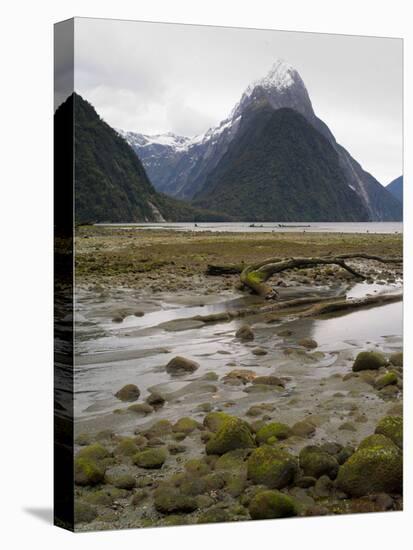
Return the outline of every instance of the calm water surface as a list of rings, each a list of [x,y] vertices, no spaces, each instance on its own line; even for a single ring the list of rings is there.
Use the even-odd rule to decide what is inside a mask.
[[[291,223],[267,222],[263,223],[251,222],[219,222],[215,223],[148,223],[100,224],[95,225],[109,226],[136,227],[144,229],[164,229],[180,231],[188,231],[203,232],[207,231],[216,232],[231,232],[235,233],[246,232],[315,232],[342,233],[370,233],[391,234],[403,232],[403,222],[394,222],[334,223],[307,223],[303,222]]]

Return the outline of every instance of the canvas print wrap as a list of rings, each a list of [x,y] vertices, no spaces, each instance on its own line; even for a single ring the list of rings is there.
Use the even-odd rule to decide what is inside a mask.
[[[55,522],[62,527],[82,531],[241,521],[402,510],[403,457],[403,365],[402,298],[403,294],[402,41],[398,39],[77,18],[55,25]]]

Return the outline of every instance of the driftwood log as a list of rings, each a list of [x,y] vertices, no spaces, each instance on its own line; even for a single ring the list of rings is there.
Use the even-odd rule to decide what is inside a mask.
[[[211,275],[219,275],[240,273],[240,278],[241,282],[255,293],[267,299],[275,299],[278,295],[277,291],[266,282],[275,274],[290,269],[294,269],[309,268],[321,265],[336,265],[344,269],[356,278],[365,279],[365,275],[357,271],[346,262],[347,260],[358,259],[364,259],[371,260],[383,263],[402,263],[402,258],[398,257],[383,257],[361,253],[351,253],[332,256],[312,257],[274,258],[270,258],[254,264],[246,266],[239,265],[223,266],[208,266],[207,273]]]
[[[193,320],[200,321],[206,324],[213,324],[256,315],[264,315],[267,321],[278,319],[280,315],[293,313],[297,317],[315,317],[333,313],[350,311],[367,307],[372,307],[397,302],[403,299],[402,293],[392,293],[390,294],[381,294],[355,299],[347,299],[344,295],[333,298],[323,298],[317,297],[299,298],[275,303],[259,307],[249,307],[225,311],[214,314],[198,315],[189,319]]]

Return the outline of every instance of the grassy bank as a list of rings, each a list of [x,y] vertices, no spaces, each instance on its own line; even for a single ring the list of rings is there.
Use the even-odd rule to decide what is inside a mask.
[[[101,284],[131,286],[138,286],[172,277],[175,281],[177,288],[185,285],[189,277],[202,276],[208,264],[250,263],[274,256],[310,256],[346,253],[358,251],[385,256],[402,255],[402,235],[396,234],[282,233],[239,233],[179,232],[168,230],[145,230],[137,228],[83,226],[76,230],[76,277],[79,284]]]

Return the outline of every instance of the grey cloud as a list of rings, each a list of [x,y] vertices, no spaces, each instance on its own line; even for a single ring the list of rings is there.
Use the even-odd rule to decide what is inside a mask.
[[[402,97],[402,42],[398,39],[360,37],[279,31],[193,26],[79,18],[75,24],[75,89],[94,105],[101,116],[112,126],[144,133],[158,133],[172,131],[179,134],[192,135],[203,132],[226,117],[249,83],[265,74],[276,58],[286,59],[298,70],[307,86],[316,112],[329,126],[337,138],[363,166],[382,182],[386,183],[401,173]]]

